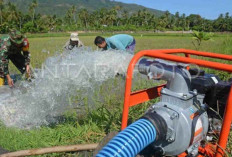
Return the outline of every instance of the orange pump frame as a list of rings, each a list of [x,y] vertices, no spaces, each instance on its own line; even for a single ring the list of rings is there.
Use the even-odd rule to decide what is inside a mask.
[[[152,99],[156,98],[160,96],[160,90],[166,85],[162,85],[147,89],[140,90],[135,92],[131,92],[133,73],[134,68],[139,59],[143,57],[150,57],[162,59],[177,62],[193,64],[204,67],[211,68],[219,70],[228,72],[232,73],[232,65],[216,62],[199,59],[190,58],[190,55],[200,56],[220,59],[232,61],[232,56],[228,55],[206,52],[184,49],[159,49],[157,50],[144,50],[139,52],[133,57],[128,66],[126,79],[124,103],[122,119],[121,130],[125,129],[127,126],[129,110],[130,107],[134,106]],[[199,155],[202,156],[206,155],[210,157],[222,157],[225,155],[225,151],[230,131],[230,128],[232,120],[232,87],[231,87],[226,106],[223,121],[221,132],[219,137],[218,144],[214,145],[210,144],[206,144],[205,148],[199,147],[199,152],[203,155]],[[178,155],[179,157],[183,157],[187,155],[184,151],[182,154]],[[184,56],[172,55],[180,53],[186,55]],[[215,151],[212,149],[215,148]]]

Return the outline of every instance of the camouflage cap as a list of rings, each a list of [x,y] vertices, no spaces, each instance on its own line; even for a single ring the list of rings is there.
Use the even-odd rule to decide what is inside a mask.
[[[24,38],[24,37],[21,32],[15,29],[12,29],[12,31],[11,29],[9,33],[11,41],[17,44],[21,44],[23,42]]]

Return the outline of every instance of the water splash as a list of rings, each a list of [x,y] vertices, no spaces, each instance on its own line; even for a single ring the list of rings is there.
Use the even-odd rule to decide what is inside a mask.
[[[78,48],[68,52],[64,52],[60,55],[48,58],[44,64],[43,64],[41,69],[35,72],[35,79],[31,82],[22,81],[14,89],[10,89],[7,87],[3,87],[4,92],[0,93],[0,120],[7,126],[12,126],[22,128],[27,128],[36,127],[42,125],[48,125],[53,120],[48,117],[55,117],[63,113],[66,109],[70,107],[70,96],[75,96],[77,92],[83,89],[93,90],[98,85],[111,78],[114,78],[117,73],[123,74],[126,72],[129,62],[133,56],[128,53],[117,51],[94,51],[84,48],[78,49]]]

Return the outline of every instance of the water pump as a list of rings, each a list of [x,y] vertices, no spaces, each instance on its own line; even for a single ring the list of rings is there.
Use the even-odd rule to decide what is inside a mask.
[[[139,72],[146,75],[150,78],[155,79],[162,79],[167,81],[166,87],[161,90],[161,98],[159,102],[151,106],[147,112],[142,118],[145,118],[153,122],[156,117],[151,115],[155,113],[162,117],[167,125],[167,129],[166,132],[162,132],[165,134],[165,139],[157,141],[153,144],[153,148],[159,150],[157,151],[163,155],[177,155],[187,150],[189,154],[193,156],[197,155],[199,146],[201,141],[205,138],[208,130],[208,116],[206,111],[207,109],[203,101],[202,95],[198,95],[197,90],[191,91],[191,76],[189,72],[186,68],[187,65],[181,64],[171,63],[164,61],[160,60],[156,60],[142,59],[139,63]]]
[[[232,65],[200,59],[190,58],[190,55],[192,55],[222,59],[232,61],[232,56],[228,55],[182,49],[164,49],[160,50],[144,50],[137,53],[132,59],[128,67],[126,80],[124,104],[122,118],[121,130],[97,155],[97,157],[119,156],[121,157],[125,156],[132,157],[138,154],[146,155],[165,156],[173,156],[177,155],[180,157],[200,157],[204,156],[215,157],[224,157],[226,146],[229,136],[232,119],[232,91],[231,82],[221,82],[217,77],[199,72],[199,77],[191,78],[192,71],[189,67],[188,63],[224,71],[228,72],[232,72]],[[223,120],[221,125],[219,138],[216,144],[208,142],[206,138],[210,122],[209,105],[215,105],[215,102],[219,102],[219,104],[223,110]],[[139,60],[138,68],[139,72],[148,76],[149,79],[159,79],[166,80],[167,83],[147,89],[131,92],[133,73],[134,67]],[[160,101],[149,108],[144,115],[127,127],[128,120],[129,108],[158,97],[160,97]],[[143,56],[163,59],[165,60],[143,59],[139,61]],[[183,53],[185,56],[172,55],[176,53]],[[188,64],[179,64],[179,62]],[[163,60],[174,61],[168,62]]]
[[[180,64],[172,63],[160,60],[141,59],[139,63],[138,69],[140,73],[147,75],[151,79],[161,79],[167,81],[166,87],[161,90],[161,98],[159,102],[151,106],[147,111],[144,116],[140,118],[139,122],[143,120],[149,121],[153,126],[155,131],[156,136],[153,141],[147,140],[145,136],[137,143],[145,141],[145,147],[149,146],[147,149],[151,152],[156,152],[156,155],[177,155],[187,150],[192,156],[196,156],[198,153],[198,147],[200,146],[200,142],[205,138],[208,130],[208,118],[206,110],[206,106],[203,104],[203,100],[202,96],[198,94],[196,90],[191,91],[191,76],[189,72],[184,64]],[[150,134],[150,129],[144,128],[144,134]],[[129,155],[133,156],[140,152],[134,152]],[[126,138],[125,141],[121,141],[122,144],[128,142]],[[127,132],[133,132],[133,128]],[[104,154],[104,148],[100,153]],[[140,133],[139,132],[137,133],[131,133],[135,135]],[[110,154],[114,154],[112,149]],[[131,152],[135,149],[131,148]],[[149,141],[147,145],[146,141]]]

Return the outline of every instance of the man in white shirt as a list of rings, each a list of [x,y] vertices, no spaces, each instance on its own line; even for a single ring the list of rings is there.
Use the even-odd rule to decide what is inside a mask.
[[[71,33],[70,40],[68,41],[67,42],[64,47],[64,49],[69,50],[71,50],[75,47],[79,47],[84,46],[82,42],[80,40],[78,36],[78,33]]]

